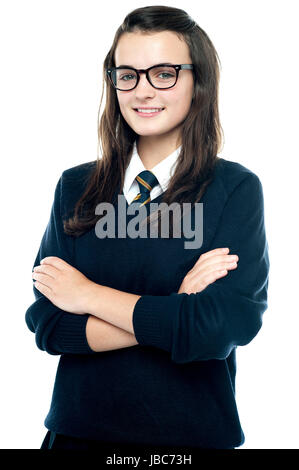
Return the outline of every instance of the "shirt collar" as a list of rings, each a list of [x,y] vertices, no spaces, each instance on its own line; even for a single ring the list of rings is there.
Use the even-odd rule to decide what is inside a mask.
[[[173,152],[156,165],[150,170],[155,175],[161,186],[163,192],[166,190],[170,179],[174,173],[178,157],[181,149],[181,145]],[[123,190],[125,195],[128,193],[131,187],[134,182],[137,175],[142,171],[146,170],[138,154],[137,148],[136,141],[134,143],[132,155],[131,159],[126,171],[125,175],[124,186]]]

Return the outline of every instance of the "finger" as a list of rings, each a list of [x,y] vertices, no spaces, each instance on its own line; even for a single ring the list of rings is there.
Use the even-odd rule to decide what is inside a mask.
[[[207,277],[208,284],[210,284],[214,282],[219,278],[226,276],[228,274],[228,270],[226,269],[222,269],[224,270],[217,270],[209,273],[209,274]]]
[[[221,270],[215,270],[208,273],[207,273],[203,279],[201,279],[200,284],[205,286],[206,287],[210,284],[214,283],[216,280],[227,275],[228,273],[228,269],[223,269]]]
[[[225,269],[215,271],[215,280],[223,277],[227,275],[229,271],[237,268],[237,265],[233,267],[229,267]]]
[[[225,269],[227,265],[233,262],[237,262],[238,260],[238,256],[236,255],[214,255],[212,258],[212,256],[202,260],[201,258],[196,262],[192,271],[192,273],[194,269],[195,273],[199,269],[205,269],[211,266],[212,266],[217,269]]]
[[[51,265],[57,268],[58,269],[62,269],[67,266],[70,266],[67,262],[60,258],[53,256],[49,256],[44,258],[40,261],[41,266],[42,264]]]
[[[216,255],[221,255],[228,254],[229,252],[229,248],[217,248],[202,254],[200,257],[201,258],[205,260]]]
[[[51,293],[51,289],[48,287],[37,281],[34,282],[34,287],[48,298],[50,298]]]
[[[228,274],[228,270],[224,269],[225,270],[218,271],[216,274],[218,279],[219,278],[226,276]]]
[[[37,272],[41,273],[46,274],[54,278],[56,278],[59,272],[59,270],[55,267],[51,265],[44,264],[42,265],[35,266],[33,272]]]
[[[215,262],[210,261],[208,264],[194,267],[189,273],[190,279],[191,282],[195,278],[202,280],[204,280],[209,276],[214,273],[218,273],[227,270],[232,270],[237,268],[237,262],[233,262],[225,261],[221,262],[213,261]]]
[[[224,260],[229,251],[229,248],[218,248],[205,253],[204,253],[201,255],[200,256],[194,265],[191,271],[192,271],[196,266],[201,265],[207,261],[212,259],[216,257],[214,256],[222,256]]]
[[[53,280],[53,278],[52,277],[42,273],[37,272],[33,272],[35,273],[32,273],[32,279],[34,279],[46,286],[50,288],[51,288],[51,283]]]
[[[224,259],[213,259],[206,263],[202,269],[208,269],[210,268],[215,270],[219,270],[226,269],[230,267],[234,267],[238,262],[238,259],[234,259],[236,258],[232,256],[233,257],[228,257]]]
[[[199,257],[194,266],[197,265],[205,263],[213,259],[215,259],[215,257],[222,257],[224,260],[228,255],[228,249],[223,249],[219,248],[206,253],[204,253]]]
[[[212,272],[220,272],[224,270],[228,270],[235,269],[237,266],[237,262],[223,261],[225,262],[217,263],[213,263],[205,268],[207,273]]]
[[[196,292],[204,290],[207,286],[215,282],[220,276],[225,274],[224,272],[221,274],[220,271],[212,271],[210,272],[205,274],[203,277],[190,279],[190,281],[193,285],[192,290]]]

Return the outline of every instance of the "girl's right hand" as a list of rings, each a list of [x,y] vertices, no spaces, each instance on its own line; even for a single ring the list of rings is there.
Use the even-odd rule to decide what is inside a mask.
[[[188,294],[202,292],[207,286],[228,273],[228,270],[236,269],[237,267],[238,255],[228,255],[229,249],[218,248],[202,254],[191,270],[186,275],[177,293],[186,293]]]

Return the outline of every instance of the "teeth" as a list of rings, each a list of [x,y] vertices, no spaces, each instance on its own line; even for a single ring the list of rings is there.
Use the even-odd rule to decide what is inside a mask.
[[[152,109],[137,109],[138,112],[149,113],[158,112],[162,109],[160,108],[154,108]]]

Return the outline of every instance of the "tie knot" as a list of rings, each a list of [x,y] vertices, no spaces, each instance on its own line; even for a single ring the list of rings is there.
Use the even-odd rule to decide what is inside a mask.
[[[149,195],[150,191],[157,185],[160,183],[152,172],[148,170],[145,170],[143,171],[137,175],[136,179],[138,183],[140,189],[140,193],[145,193]]]

